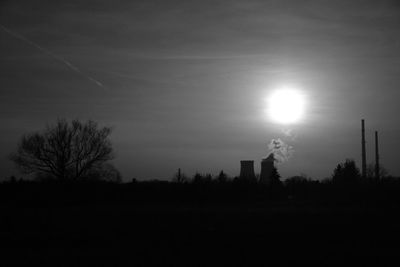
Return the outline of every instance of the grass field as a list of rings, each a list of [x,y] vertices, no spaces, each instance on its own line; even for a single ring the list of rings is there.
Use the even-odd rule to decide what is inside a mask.
[[[22,264],[30,265],[35,264],[50,266],[68,265],[72,266],[93,264],[110,266],[130,264],[147,265],[204,265],[217,264],[246,266],[251,264],[274,265],[294,265],[299,263],[310,264],[340,266],[344,264],[369,264],[380,266],[398,261],[398,252],[400,247],[399,210],[395,208],[388,209],[350,206],[342,207],[313,207],[305,205],[297,206],[279,203],[265,205],[261,203],[230,204],[224,203],[186,204],[156,202],[150,203],[138,203],[104,202],[66,205],[20,205],[2,204],[0,210],[1,214],[0,237],[3,263]]]

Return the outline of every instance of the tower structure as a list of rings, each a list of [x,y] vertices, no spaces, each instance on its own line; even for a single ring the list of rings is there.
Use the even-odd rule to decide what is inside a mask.
[[[241,165],[240,174],[240,178],[243,179],[250,180],[254,180],[256,179],[254,169],[254,161],[252,160],[243,160],[239,162],[242,164]]]
[[[379,132],[375,131],[375,177],[377,181],[380,177],[380,171],[379,154],[379,148],[378,137],[378,133]]]
[[[363,118],[361,122],[362,130],[362,138],[361,142],[362,148],[362,178],[366,178],[367,167],[366,166],[366,149],[365,132],[365,122]]]
[[[263,159],[262,158],[261,165],[260,182],[267,185],[271,184],[272,180],[271,174],[272,174],[274,167],[275,158],[273,153],[271,153],[267,158]]]

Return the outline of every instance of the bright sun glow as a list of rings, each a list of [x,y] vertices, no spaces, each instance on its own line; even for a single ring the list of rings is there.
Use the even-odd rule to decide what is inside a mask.
[[[305,110],[305,100],[304,96],[301,91],[290,88],[284,88],[275,91],[268,99],[268,109],[267,111],[269,116],[272,121],[283,124],[291,124],[299,122],[303,118]]]

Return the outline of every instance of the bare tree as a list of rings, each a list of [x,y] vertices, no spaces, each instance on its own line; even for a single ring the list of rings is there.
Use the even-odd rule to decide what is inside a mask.
[[[180,167],[177,172],[178,173],[175,173],[173,178],[172,181],[178,183],[185,183],[189,180],[188,179],[184,173],[182,173]]]
[[[97,123],[90,120],[84,123],[76,119],[70,123],[64,119],[59,119],[55,125],[48,125],[44,131],[30,134],[23,136],[18,146],[17,152],[10,156],[11,160],[25,173],[30,174],[46,174],[62,180],[71,179],[79,179],[89,174],[92,170],[100,168],[101,165],[113,158],[112,148],[109,136],[111,133],[111,128],[107,127],[99,128]]]
[[[367,166],[367,178],[373,180],[371,179],[376,179],[375,166],[375,164],[373,163],[369,163]],[[379,178],[384,178],[388,176],[389,174],[386,168],[381,164],[379,170]]]

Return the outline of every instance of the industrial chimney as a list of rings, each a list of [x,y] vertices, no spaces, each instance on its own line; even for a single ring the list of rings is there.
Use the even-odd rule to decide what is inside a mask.
[[[361,122],[362,124],[362,141],[361,139],[362,147],[362,178],[366,179],[366,168],[367,170],[366,163],[366,149],[365,132],[365,122],[363,118]]]
[[[377,181],[380,177],[380,172],[379,155],[379,148],[378,137],[378,133],[379,132],[375,131],[375,177]]]
[[[250,180],[254,180],[256,179],[254,169],[254,161],[252,160],[243,160],[239,162],[242,164],[241,165],[240,174],[240,178],[243,179]]]
[[[274,162],[275,160],[274,155],[272,152],[267,158],[263,159],[262,158],[261,165],[260,182],[268,185],[272,183],[271,175],[274,168]]]

